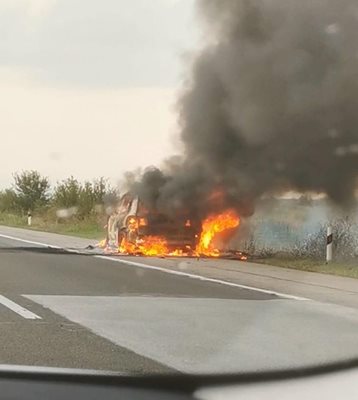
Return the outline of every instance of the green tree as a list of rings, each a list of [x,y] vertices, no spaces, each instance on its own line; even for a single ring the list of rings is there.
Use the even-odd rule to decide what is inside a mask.
[[[12,189],[4,189],[6,190],[0,192],[0,211],[3,212],[18,212],[20,211],[20,207],[19,200],[17,193]]]
[[[64,180],[57,184],[54,191],[53,197],[53,201],[56,206],[62,208],[78,207],[80,200],[81,184],[72,176]]]
[[[77,214],[79,218],[84,218],[90,215],[94,211],[95,206],[104,204],[104,200],[111,190],[106,179],[102,177],[92,182],[88,181],[81,183],[73,177],[71,177],[58,183],[54,190],[53,199],[53,203],[56,207],[65,208],[77,207]]]
[[[106,196],[111,189],[110,188],[107,180],[103,177],[93,181],[92,187],[93,191],[93,197],[96,204],[103,204],[105,196]]]
[[[31,171],[23,171],[23,172],[14,174],[14,182],[15,192],[18,198],[20,208],[25,212],[29,210],[34,210],[38,208],[42,207],[48,204],[49,200],[50,183],[47,177],[41,176],[39,172],[33,170]]]
[[[90,181],[85,181],[81,188],[79,200],[79,213],[80,217],[85,217],[90,215],[93,210],[96,203],[95,198],[93,187],[93,185]]]

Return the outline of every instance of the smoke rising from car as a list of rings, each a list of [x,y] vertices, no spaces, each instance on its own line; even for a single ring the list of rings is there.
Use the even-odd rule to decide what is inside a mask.
[[[148,168],[140,178],[131,181],[131,188],[159,208],[170,211],[184,206],[195,214],[205,214],[216,209],[235,207],[243,216],[253,213],[255,201],[265,193],[290,190],[324,192],[338,204],[344,205],[352,199],[356,185],[358,166],[358,31],[358,6],[356,0],[198,0],[198,8],[206,40],[205,45],[195,58],[190,75],[178,103],[178,109],[184,153],[179,157],[168,159],[164,168]]]

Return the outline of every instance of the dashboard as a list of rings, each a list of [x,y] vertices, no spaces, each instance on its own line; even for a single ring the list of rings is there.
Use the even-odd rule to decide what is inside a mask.
[[[79,370],[70,370],[47,368],[1,366],[0,371],[0,400],[4,399],[21,400],[45,400],[75,399],[79,400],[106,399],[160,400],[169,399],[177,400],[192,399],[208,400],[261,399],[274,400],[278,399],[307,400],[321,398],[325,400],[347,399],[358,400],[358,366],[345,369],[331,370],[323,372],[319,369],[311,373],[296,371],[296,376],[290,376],[287,371],[267,374],[255,374],[231,376],[187,376],[183,375],[173,376],[122,376],[116,373]]]

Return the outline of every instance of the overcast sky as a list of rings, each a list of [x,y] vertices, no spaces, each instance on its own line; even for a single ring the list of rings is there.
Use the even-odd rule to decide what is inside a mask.
[[[116,183],[124,171],[151,164],[157,164],[177,147],[174,139],[178,129],[176,123],[175,102],[191,53],[199,41],[193,0],[0,0],[0,107],[1,153],[0,188],[11,184],[13,171],[36,169],[50,177],[52,183],[72,175],[82,179],[106,176]]]

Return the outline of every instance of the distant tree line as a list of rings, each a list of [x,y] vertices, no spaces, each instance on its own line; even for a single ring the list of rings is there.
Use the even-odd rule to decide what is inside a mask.
[[[11,187],[4,190],[0,191],[0,212],[4,212],[24,215],[29,212],[42,213],[53,211],[54,214],[60,210],[72,209],[72,214],[81,219],[85,218],[96,212],[100,211],[106,204],[110,204],[114,202],[117,196],[116,190],[111,187],[106,179],[102,177],[94,180],[81,182],[72,176],[59,182],[53,188],[48,178],[42,175],[37,171],[23,171],[13,175],[13,183]]]

